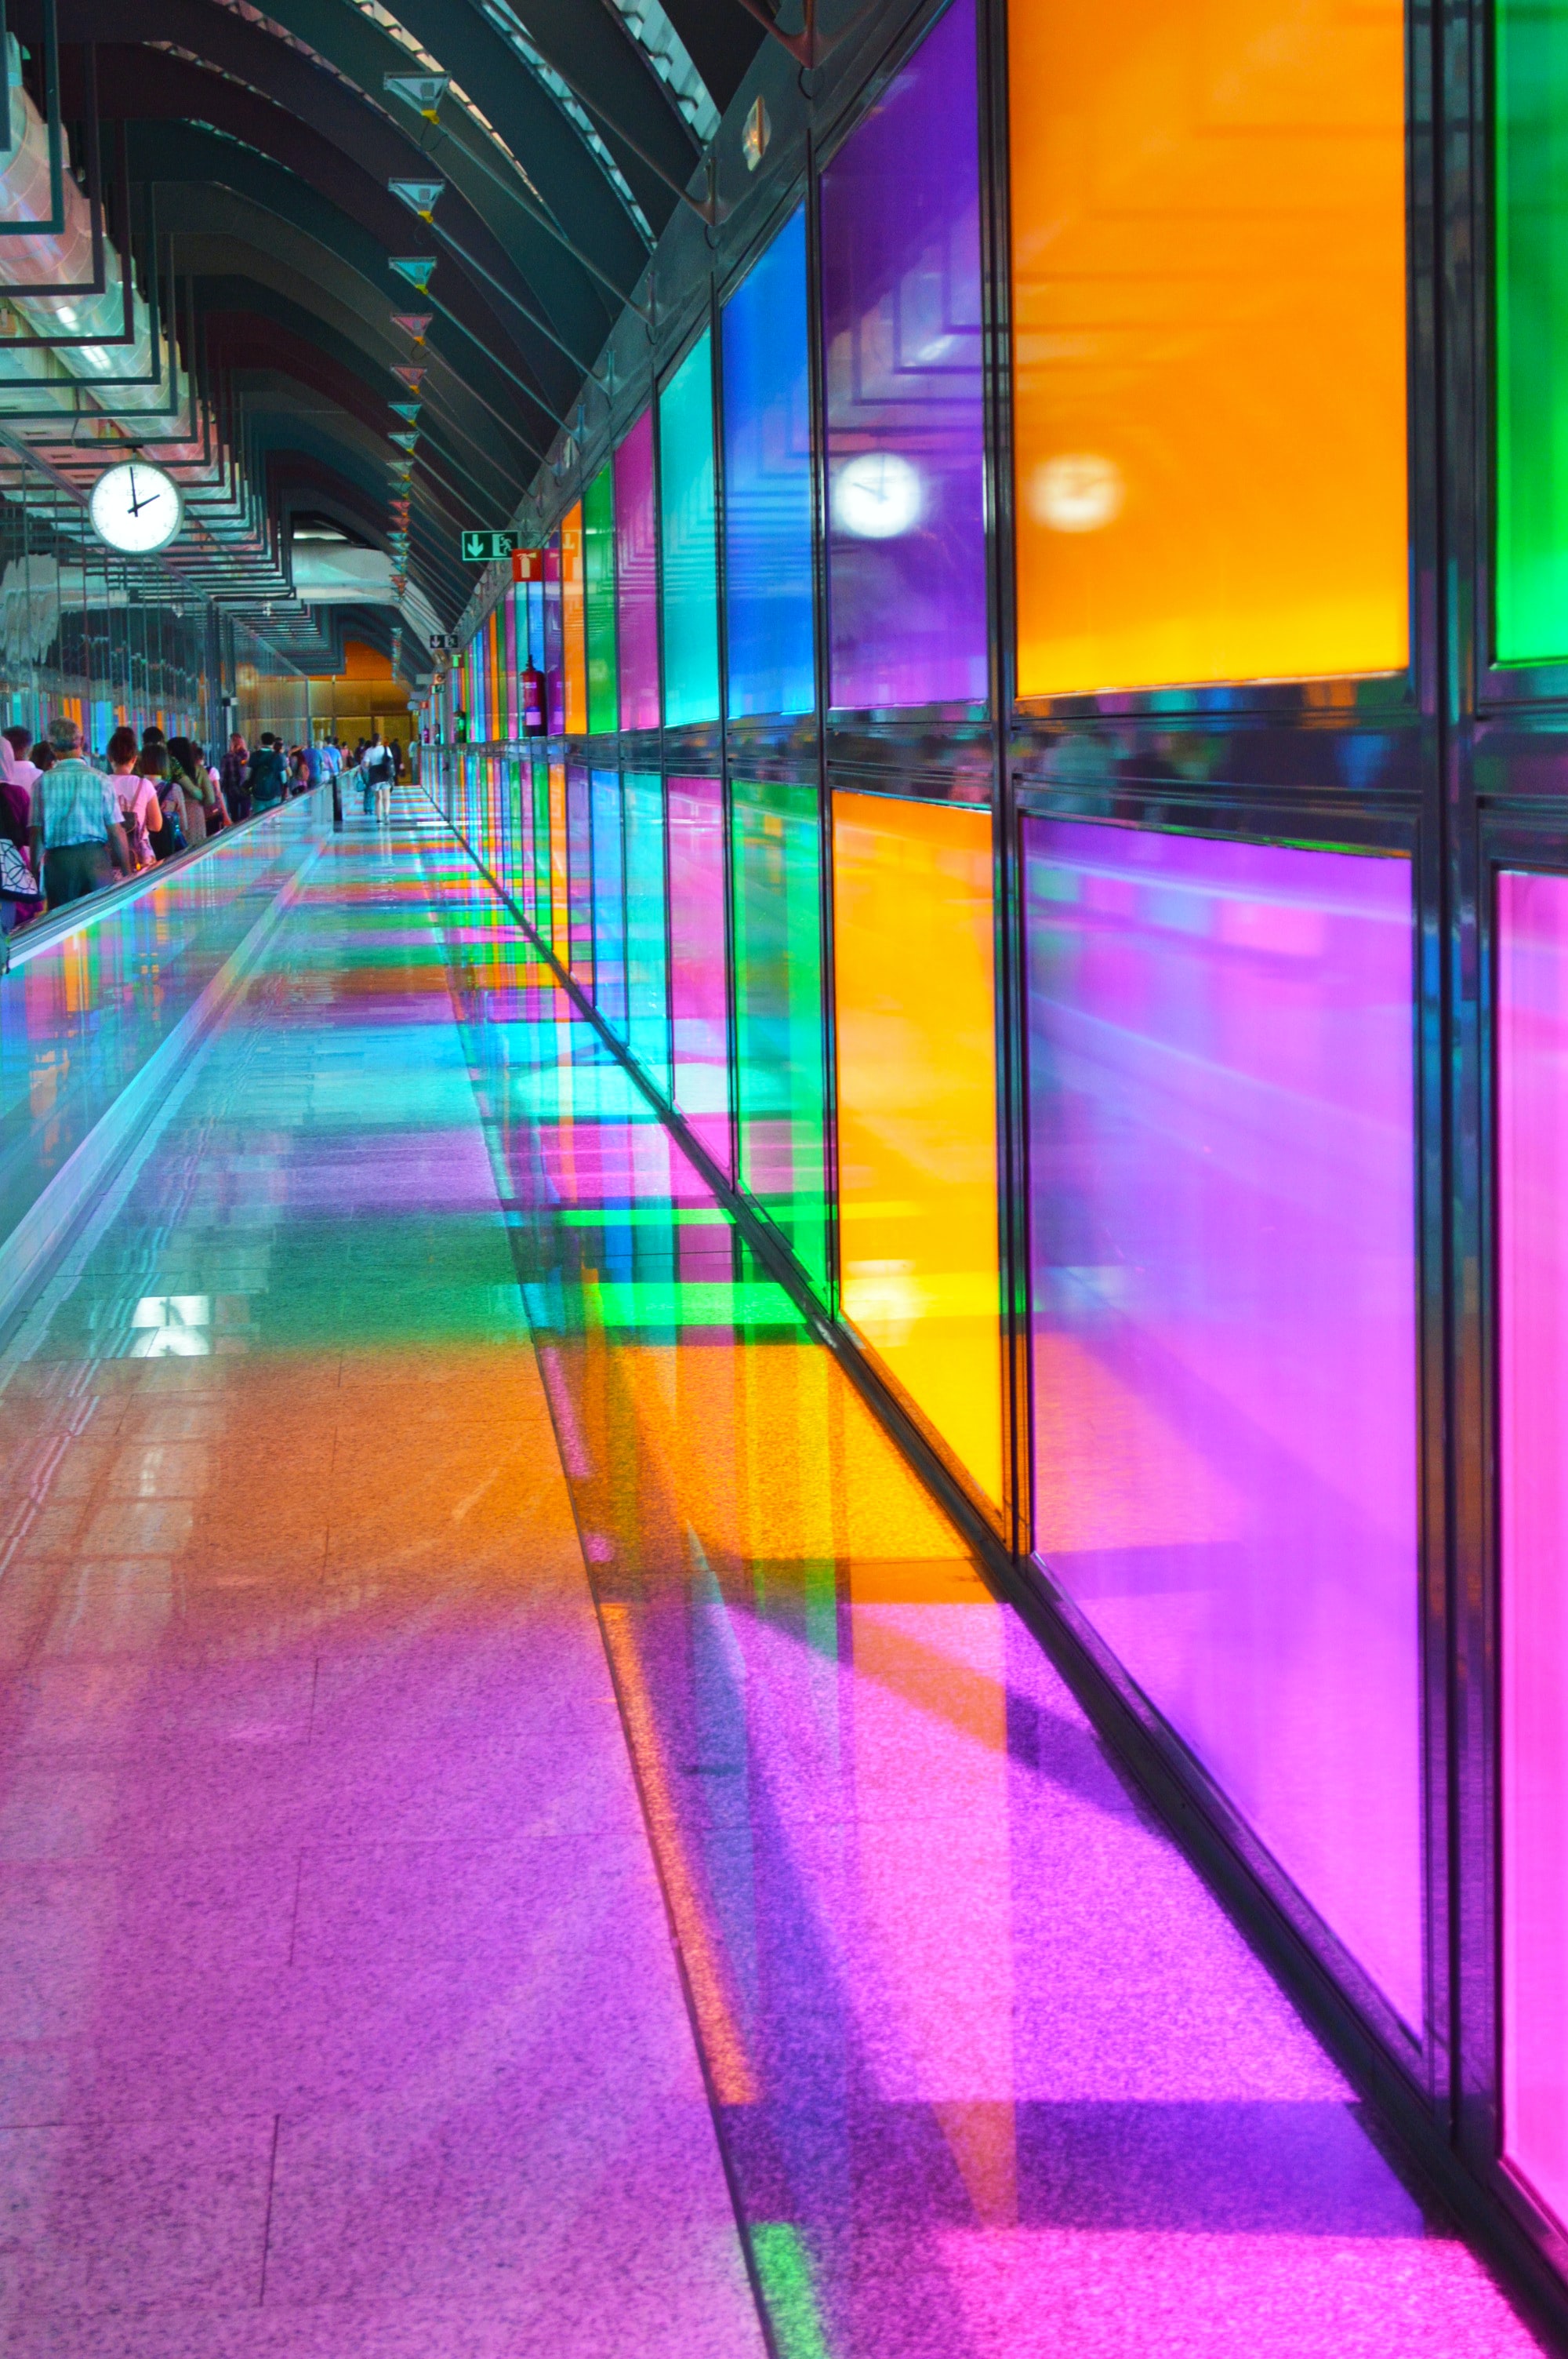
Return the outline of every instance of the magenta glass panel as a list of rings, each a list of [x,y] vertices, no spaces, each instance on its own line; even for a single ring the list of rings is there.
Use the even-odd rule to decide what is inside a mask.
[[[654,728],[659,724],[658,628],[654,475],[653,415],[646,411],[614,454],[614,488],[620,667],[620,724],[622,729]]]
[[[676,1103],[701,1141],[729,1175],[733,1177],[730,1148],[723,787],[718,779],[670,778],[667,785],[668,873]]]
[[[830,531],[828,553],[832,704],[851,709],[984,701],[988,690],[978,143],[974,0],[956,0],[823,173],[821,204]]]
[[[1051,1571],[1408,2025],[1422,2023],[1422,1776],[1417,1456],[1412,877],[1409,862],[1033,819],[1025,822],[1032,1121],[1036,1547]]]
[[[1568,878],[1505,872],[1498,882],[1497,1055],[1500,1538],[1504,2154],[1559,2219],[1568,2223]]]

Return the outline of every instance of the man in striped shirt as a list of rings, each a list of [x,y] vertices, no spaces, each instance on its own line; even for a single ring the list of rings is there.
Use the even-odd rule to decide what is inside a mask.
[[[35,791],[32,834],[35,852],[42,845],[45,890],[51,911],[110,884],[114,873],[129,874],[131,863],[117,796],[108,778],[91,765],[82,752],[81,729],[73,720],[63,716],[51,723],[48,739],[57,756],[52,767],[41,775]]]

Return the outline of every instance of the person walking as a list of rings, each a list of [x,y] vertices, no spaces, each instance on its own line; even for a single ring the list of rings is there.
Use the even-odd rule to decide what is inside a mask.
[[[286,798],[287,781],[284,756],[273,733],[264,732],[248,768],[247,779],[253,810],[259,812],[276,808]]]
[[[31,801],[37,781],[41,773],[39,765],[32,758],[33,733],[22,723],[9,725],[2,734],[11,748],[13,758],[11,776],[16,783],[26,789]]]
[[[360,766],[363,792],[364,815],[390,816],[390,791],[393,779],[392,756],[377,733],[373,734],[362,755]]]
[[[188,738],[178,737],[168,740],[168,755],[184,799],[186,841],[193,846],[205,842],[209,832],[210,815],[216,799],[199,748]]]
[[[7,936],[38,913],[42,901],[29,851],[32,806],[30,788],[17,776],[18,766],[8,734],[0,734],[0,936]]]
[[[46,896],[51,911],[89,895],[111,883],[114,873],[129,874],[130,859],[116,792],[108,777],[84,759],[81,726],[67,715],[50,723],[47,742],[56,758],[38,781],[38,802],[31,830],[37,870],[40,852]]]
[[[220,764],[220,783],[222,799],[232,820],[236,824],[251,815],[251,799],[247,777],[250,757],[248,746],[243,734],[236,733],[232,735],[229,746]]]
[[[117,796],[133,869],[141,870],[154,864],[152,832],[162,826],[156,784],[138,770],[138,750],[135,731],[124,726],[112,733],[107,748],[111,781]]]

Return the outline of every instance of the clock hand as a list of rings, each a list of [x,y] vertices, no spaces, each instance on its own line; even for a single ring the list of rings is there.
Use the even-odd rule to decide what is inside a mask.
[[[139,514],[142,508],[152,504],[152,499],[138,501],[135,496],[135,473],[134,467],[129,470],[129,484],[131,495],[129,512],[132,516]]]

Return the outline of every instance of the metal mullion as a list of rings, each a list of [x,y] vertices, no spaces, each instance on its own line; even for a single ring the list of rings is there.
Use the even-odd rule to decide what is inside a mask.
[[[1012,518],[1010,200],[1005,15],[978,0],[976,11],[982,306],[982,386],[988,485],[989,690],[991,711],[993,849],[993,941],[1000,1348],[1006,1419],[1004,1505],[1010,1547],[1016,1560],[1026,1560],[1033,1548],[1033,1399],[1030,1359],[1031,1284],[1027,1059],[1027,950],[1022,892],[1022,826],[1009,753],[1009,720],[1013,703],[1015,636]]]

